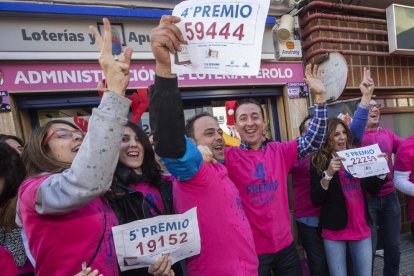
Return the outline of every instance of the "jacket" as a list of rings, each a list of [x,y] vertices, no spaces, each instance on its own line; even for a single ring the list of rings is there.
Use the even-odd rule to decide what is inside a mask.
[[[338,172],[335,173],[330,181],[329,188],[326,190],[323,189],[320,183],[322,176],[318,174],[315,166],[314,166],[310,160],[311,184],[311,197],[312,201],[315,206],[321,206],[321,210],[319,220],[319,226],[326,229],[337,230],[341,230],[345,228],[348,222],[348,216],[345,199],[345,196],[343,192]],[[366,193],[374,194],[378,194],[382,186],[387,182],[387,177],[383,180],[375,176],[360,179],[360,182],[363,196],[365,209],[365,214],[368,224],[370,225],[372,221],[369,215],[366,197]]]

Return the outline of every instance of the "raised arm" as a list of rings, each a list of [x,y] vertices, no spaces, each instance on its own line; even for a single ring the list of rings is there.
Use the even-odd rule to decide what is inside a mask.
[[[297,138],[298,152],[298,157],[299,159],[303,158],[309,154],[319,149],[325,139],[327,124],[327,109],[325,99],[326,95],[326,91],[320,77],[320,71],[319,74],[316,65],[313,68],[313,73],[312,70],[312,65],[308,64],[306,67],[305,74],[306,76],[305,81],[309,87],[312,94],[315,103],[314,108],[314,115],[309,123],[309,127],[305,135],[301,136]]]
[[[369,104],[373,94],[374,88],[374,82],[371,77],[370,70],[364,66],[364,76],[362,81],[359,86],[362,95],[360,103],[357,108],[355,112],[354,117],[350,125],[351,132],[354,136],[353,144],[357,144],[362,141],[363,136],[366,126],[368,118],[369,110]]]
[[[88,203],[106,192],[110,188],[116,164],[113,160],[118,160],[119,148],[125,123],[126,125],[130,101],[124,97],[125,92],[129,79],[129,67],[132,53],[132,49],[128,48],[120,57],[117,62],[112,56],[111,29],[109,21],[104,19],[104,35],[102,39],[95,27],[90,28],[95,36],[101,51],[99,61],[105,75],[110,92],[105,93],[98,108],[94,109],[89,122],[88,131],[76,156],[70,168],[58,174],[54,174],[46,179],[39,187],[36,197],[36,211],[41,214],[51,214],[64,213],[78,208]]]
[[[151,45],[152,51],[156,60],[156,72],[155,83],[151,86],[149,95],[150,101],[149,108],[151,128],[154,134],[154,140],[155,152],[159,155],[166,166],[173,176],[181,180],[188,180],[199,170],[202,160],[201,154],[190,140],[185,138],[185,127],[184,116],[181,97],[176,76],[171,73],[171,67],[170,54],[180,49],[180,44],[183,40],[180,30],[174,24],[179,22],[180,18],[173,16],[163,16],[158,26],[151,31]]]

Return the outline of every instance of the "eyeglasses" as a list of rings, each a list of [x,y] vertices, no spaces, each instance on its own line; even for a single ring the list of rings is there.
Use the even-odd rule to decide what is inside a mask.
[[[63,128],[52,128],[49,132],[44,141],[44,145],[46,145],[50,140],[53,134],[56,134],[58,138],[67,139],[71,139],[73,136],[75,134],[82,137],[82,139],[85,135],[84,132],[78,129],[71,130]]]
[[[372,110],[375,106],[375,108],[380,109],[382,108],[382,105],[380,104],[369,104],[369,109]]]

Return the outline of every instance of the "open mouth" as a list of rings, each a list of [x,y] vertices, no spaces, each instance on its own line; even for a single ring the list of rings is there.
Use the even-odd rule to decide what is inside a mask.
[[[78,152],[81,145],[79,145],[77,146],[72,149],[72,152]]]
[[[217,146],[213,146],[213,149],[216,151],[223,152],[224,148],[222,145],[215,145]]]
[[[345,148],[346,146],[346,142],[341,142],[337,144],[337,147],[340,148]]]
[[[138,158],[139,156],[139,152],[133,151],[134,152],[129,152],[128,151],[127,156],[133,158]]]

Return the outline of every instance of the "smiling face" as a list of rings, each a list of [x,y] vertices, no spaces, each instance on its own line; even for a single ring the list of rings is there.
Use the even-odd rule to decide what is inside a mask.
[[[129,127],[125,127],[123,136],[120,148],[120,152],[119,157],[120,161],[128,167],[134,170],[139,173],[141,173],[141,167],[143,163],[144,157],[144,149],[136,133]]]
[[[375,100],[371,99],[369,105],[370,103],[370,109],[368,117],[367,128],[374,128],[378,127],[379,123],[380,115],[380,109],[376,107],[377,103]]]
[[[347,132],[345,128],[342,124],[338,124],[336,127],[335,132],[333,136],[333,147],[334,151],[341,151],[347,149]]]
[[[195,121],[193,126],[194,130],[194,137],[197,145],[203,145],[209,147],[213,154],[214,159],[219,160],[224,160],[224,145],[225,147],[223,136],[223,132],[219,126],[218,122],[214,118],[210,116],[204,116],[199,118]]]
[[[51,124],[51,127],[48,132],[48,137],[50,134],[47,144],[49,149],[48,151],[51,157],[56,160],[65,163],[72,163],[80,147],[83,140],[83,136],[81,132],[69,125],[62,123]],[[69,130],[65,135],[60,135],[58,131],[54,132],[53,129],[58,130]]]
[[[265,129],[266,128],[262,114],[261,107],[255,104],[251,103],[246,103],[239,106],[236,111],[235,118],[235,125],[236,129],[239,133],[242,141],[246,142],[252,149],[258,149],[262,142]]]

